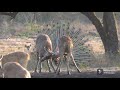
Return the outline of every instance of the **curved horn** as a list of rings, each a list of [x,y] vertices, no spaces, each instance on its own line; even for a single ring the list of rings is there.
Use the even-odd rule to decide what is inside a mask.
[[[3,59],[3,55],[1,55],[0,58],[0,69],[2,69],[2,65],[1,62],[2,64],[1,60]]]
[[[2,54],[0,57],[0,62],[2,60],[3,56]]]
[[[48,52],[45,47],[44,48],[45,52]]]

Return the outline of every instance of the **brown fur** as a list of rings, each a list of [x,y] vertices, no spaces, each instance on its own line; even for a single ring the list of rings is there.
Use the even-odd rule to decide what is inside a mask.
[[[1,58],[2,67],[5,63],[10,62],[17,62],[23,66],[25,68],[27,68],[27,64],[30,59],[30,55],[28,53],[22,52],[14,52],[3,56],[2,60]]]
[[[61,54],[63,51],[65,55],[66,52],[67,53],[71,53],[71,51],[73,48],[73,44],[72,39],[68,36],[63,36],[59,39],[59,43],[58,46]]]
[[[31,76],[28,70],[21,66],[19,63],[15,62],[6,62],[8,63],[4,64],[3,69],[4,78],[31,78]]]
[[[71,59],[79,73],[80,72],[79,68],[77,66],[74,60],[74,58],[72,53],[72,50],[73,50],[73,42],[72,42],[72,39],[69,36],[63,36],[59,38],[59,41],[58,41],[59,54],[57,56],[59,56],[60,57],[60,59],[55,59],[56,61],[54,61],[58,63],[58,65],[56,71],[57,73],[59,73],[60,69],[61,60],[65,59],[66,62],[66,66],[67,66],[67,72],[68,72],[68,74],[70,74],[70,71],[69,71],[69,61],[70,61],[70,57]],[[59,72],[58,69],[59,69]],[[57,71],[58,71],[58,72]]]
[[[52,52],[52,43],[48,35],[44,34],[40,34],[40,36],[39,34],[36,40],[36,51],[39,52],[40,57],[43,57],[46,53],[46,51],[45,50],[46,48],[47,51]],[[44,50],[44,46],[45,48]]]
[[[55,71],[54,67],[51,60],[52,60],[52,56],[51,58],[52,52],[52,43],[50,37],[46,34],[39,34],[36,40],[36,46],[35,44],[37,56],[37,66],[36,64],[35,73],[37,70],[37,68],[40,60],[40,71],[38,72],[41,72],[42,66],[42,61],[47,60],[47,63],[49,68],[49,72],[51,72],[50,68],[50,64],[51,64],[51,65],[54,70]],[[50,60],[50,63],[49,62]]]

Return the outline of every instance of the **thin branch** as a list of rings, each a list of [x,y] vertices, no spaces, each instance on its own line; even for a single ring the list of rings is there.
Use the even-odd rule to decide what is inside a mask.
[[[19,12],[0,12],[0,15],[7,15],[11,17],[13,20],[15,18],[18,13]]]

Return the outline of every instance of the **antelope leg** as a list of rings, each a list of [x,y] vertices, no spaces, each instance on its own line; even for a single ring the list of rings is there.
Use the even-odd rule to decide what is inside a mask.
[[[69,65],[69,59],[67,59],[67,56],[64,56],[66,62],[67,70],[67,74],[70,75],[71,75]]]
[[[52,68],[54,71],[55,73],[55,67],[54,67],[52,59],[50,59],[50,63]]]
[[[50,73],[51,71],[50,66],[50,62],[51,61],[47,60],[47,65],[48,67]]]
[[[56,70],[55,73],[59,74],[59,72],[60,70],[59,70],[60,69],[60,65],[61,65],[61,58],[60,59]],[[59,71],[58,70],[59,70]]]
[[[70,55],[70,56],[74,65],[79,73],[82,71],[78,68],[78,67],[75,61],[74,60],[73,54]]]
[[[39,65],[40,65],[39,68],[39,73],[41,73],[42,67],[42,63],[40,59],[39,62],[40,60]]]
[[[37,72],[37,70],[39,62],[39,53],[37,51],[37,64],[34,71]]]

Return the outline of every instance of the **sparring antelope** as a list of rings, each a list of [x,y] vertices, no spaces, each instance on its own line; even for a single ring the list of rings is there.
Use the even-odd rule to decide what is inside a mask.
[[[72,61],[78,72],[81,72],[77,65],[76,66],[76,61],[75,63],[74,58],[72,52],[73,48],[73,44],[72,39],[68,36],[63,35],[63,36],[58,39],[58,52],[59,52],[57,55],[53,55],[54,57],[57,56],[57,59],[54,59],[55,62],[58,62],[57,68],[55,72],[58,74],[60,73],[60,71],[61,59],[62,61],[64,57],[66,63],[67,69],[67,73],[70,74],[71,74],[69,69],[69,65],[70,59],[70,57]],[[58,57],[59,55],[60,59],[58,59]]]
[[[37,59],[37,64],[35,68],[35,72],[37,72],[38,65],[40,65],[39,72],[40,74],[42,67],[42,59],[45,58],[43,59],[47,60],[47,64],[49,71],[50,72],[51,72],[50,65],[55,72],[55,69],[52,61],[52,57],[51,56],[53,52],[52,51],[52,43],[50,37],[46,34],[39,34],[36,40],[35,49],[36,47]]]

